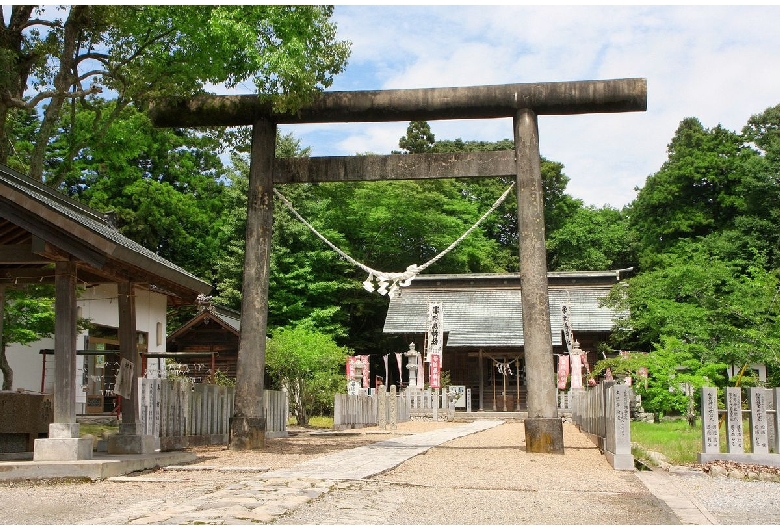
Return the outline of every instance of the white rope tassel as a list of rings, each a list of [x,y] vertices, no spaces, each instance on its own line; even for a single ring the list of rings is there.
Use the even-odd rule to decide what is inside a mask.
[[[357,261],[327,239],[299,214],[290,201],[274,187],[274,193],[296,217],[318,237],[331,248],[350,263],[368,273],[368,278],[363,283],[363,287],[370,292],[376,291],[382,295],[386,294],[391,297],[402,287],[407,287],[418,274],[436,262],[458,245],[490,215],[502,204],[514,186],[514,181],[486,213],[463,234],[445,249],[421,266],[414,264],[408,266],[405,272],[399,273],[387,273],[375,270]]]

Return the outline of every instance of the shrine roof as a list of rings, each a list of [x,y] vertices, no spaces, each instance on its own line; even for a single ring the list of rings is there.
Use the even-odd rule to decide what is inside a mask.
[[[193,303],[197,294],[210,292],[211,287],[208,283],[121,234],[107,219],[105,215],[86,206],[60,192],[0,164],[0,225],[7,236],[0,239],[0,246],[27,256],[14,260],[4,260],[0,280],[12,278],[18,268],[24,267],[25,274],[29,274],[31,266],[40,267],[60,259],[76,259],[79,263],[79,281],[102,282],[131,281],[139,283],[148,283],[163,292]],[[41,242],[37,247],[35,241]]]
[[[428,302],[442,303],[443,323],[448,347],[519,347],[524,344],[520,279],[518,274],[465,274],[461,275],[420,275],[391,298],[383,331],[388,334],[417,334],[426,333]],[[609,294],[611,288],[630,270],[572,272],[553,272],[548,274],[548,295],[553,345],[561,345],[563,321],[561,305],[568,302],[570,309],[570,320],[575,336],[578,332],[610,332],[618,314],[612,309],[601,306],[601,300]]]

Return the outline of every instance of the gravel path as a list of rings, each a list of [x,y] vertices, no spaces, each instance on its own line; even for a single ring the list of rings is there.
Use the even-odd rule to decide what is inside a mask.
[[[296,503],[284,504],[257,522],[284,524],[677,524],[681,521],[668,505],[650,492],[636,472],[613,471],[604,458],[573,425],[564,424],[565,456],[525,453],[523,424],[511,422],[444,443],[368,479],[326,481],[324,489],[300,492],[311,495]],[[451,427],[451,423],[409,422],[399,425],[396,433],[378,433],[375,428],[328,436],[299,435],[269,441],[265,451],[234,452],[215,447],[198,449],[199,460],[194,466],[168,470],[160,469],[97,482],[50,481],[0,483],[0,521],[4,524],[97,524],[111,520],[118,524],[151,522],[164,505],[188,506],[206,502],[214,514],[226,509],[219,501],[230,496],[240,483],[251,483],[284,500],[289,493],[290,483],[279,489],[272,479],[259,479],[266,471],[287,469],[314,458],[400,436]],[[659,471],[681,497],[689,497],[722,524],[780,524],[780,483]]]

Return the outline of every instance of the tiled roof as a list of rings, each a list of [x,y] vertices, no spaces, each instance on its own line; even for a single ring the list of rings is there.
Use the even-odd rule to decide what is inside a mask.
[[[26,208],[31,204],[42,205],[47,216],[45,221],[60,227],[62,222],[72,222],[94,234],[95,238],[86,244],[92,247],[101,243],[103,248],[98,249],[110,257],[133,265],[169,281],[183,286],[196,292],[207,293],[211,288],[209,284],[192,274],[124,236],[106,222],[102,214],[68,197],[61,193],[0,164],[0,185],[15,193],[0,199],[0,217],[3,217],[2,200],[19,207]],[[46,234],[38,234],[43,240]]]
[[[426,332],[427,308],[429,302],[442,302],[444,330],[448,334],[447,347],[518,347],[524,344],[523,336],[521,295],[518,275],[483,275],[418,276],[409,287],[402,288],[397,296],[391,299],[384,327],[384,334],[406,334]],[[594,273],[551,273],[548,287],[552,338],[554,345],[562,345],[562,318],[561,305],[569,301],[571,323],[576,338],[577,331],[607,332],[611,330],[615,314],[610,308],[600,307],[599,301],[609,294],[619,275],[614,270]]]

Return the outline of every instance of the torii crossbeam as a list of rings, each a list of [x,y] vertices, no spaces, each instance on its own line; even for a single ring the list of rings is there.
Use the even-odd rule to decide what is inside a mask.
[[[237,450],[263,448],[265,443],[265,415],[262,402],[274,183],[466,177],[513,175],[517,178],[520,273],[527,383],[528,418],[525,423],[527,453],[563,453],[563,428],[557,412],[556,388],[552,365],[552,343],[548,297],[542,182],[541,178],[537,116],[646,111],[646,79],[607,80],[517,84],[447,88],[321,93],[308,105],[293,113],[278,113],[256,96],[201,96],[189,99],[159,101],[149,111],[155,124],[160,127],[253,126],[252,138],[241,324],[234,416],[231,420],[230,447]],[[347,122],[427,121],[449,119],[480,119],[513,117],[515,153],[479,153],[333,157],[288,160],[274,159],[277,124]]]

